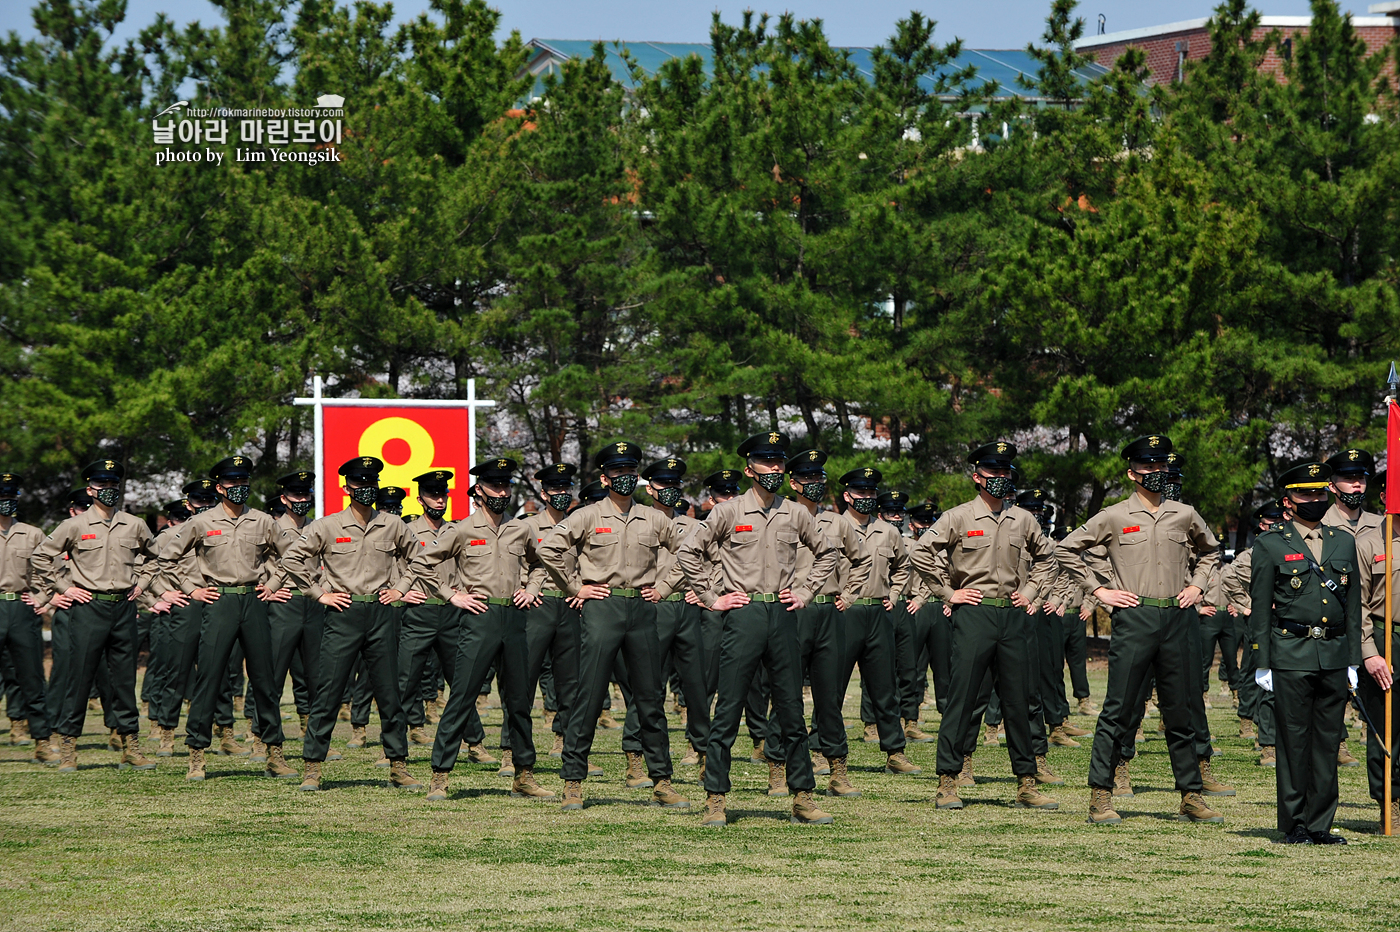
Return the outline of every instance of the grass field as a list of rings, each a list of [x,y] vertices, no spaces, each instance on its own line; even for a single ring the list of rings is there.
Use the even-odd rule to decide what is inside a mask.
[[[599,732],[594,755],[608,776],[584,784],[589,805],[580,813],[562,813],[552,804],[512,799],[495,766],[459,765],[447,803],[429,804],[417,793],[388,788],[376,743],[327,766],[327,792],[306,795],[241,759],[211,757],[207,782],[186,783],[183,745],[153,773],[118,772],[94,714],[80,745],[80,773],[66,776],[27,762],[25,748],[0,749],[0,929],[634,929],[638,930],[797,929],[1129,929],[1370,930],[1396,927],[1400,840],[1378,837],[1377,808],[1367,799],[1364,768],[1342,770],[1338,826],[1352,844],[1325,848],[1275,845],[1273,771],[1259,769],[1227,703],[1209,712],[1223,755],[1215,759],[1217,775],[1238,787],[1238,796],[1212,802],[1227,816],[1224,826],[1179,824],[1163,741],[1148,740],[1133,767],[1138,796],[1120,806],[1121,827],[1086,825],[1088,748],[1051,750],[1051,763],[1066,779],[1058,812],[1012,810],[1014,788],[1004,748],[981,748],[974,759],[979,779],[962,812],[935,812],[934,745],[911,745],[910,757],[926,769],[920,777],[884,776],[878,747],[853,740],[852,775],[865,797],[823,803],[837,818],[833,827],[788,825],[786,800],[766,798],[766,768],[747,762],[748,738],[740,735],[730,813],[738,822],[719,832],[698,827],[704,797],[692,770],[678,770],[677,786],[694,804],[685,815],[643,805],[650,791],[625,789],[619,731]],[[415,747],[409,766],[426,783],[428,749]],[[558,761],[541,758],[541,782],[556,787]],[[672,717],[673,753],[679,758],[684,735]],[[1095,698],[1102,697],[1104,672],[1091,670]],[[847,718],[855,722],[858,690],[852,685]],[[548,737],[537,717],[537,741],[548,749]],[[288,758],[300,755],[300,741],[287,741]],[[342,746],[350,726],[340,725],[335,746]]]

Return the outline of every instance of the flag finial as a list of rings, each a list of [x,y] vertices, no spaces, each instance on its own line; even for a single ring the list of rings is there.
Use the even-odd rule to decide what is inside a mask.
[[[1392,361],[1387,379],[1391,398],[1397,398],[1400,394],[1400,374],[1397,374],[1396,366],[1394,361]]]

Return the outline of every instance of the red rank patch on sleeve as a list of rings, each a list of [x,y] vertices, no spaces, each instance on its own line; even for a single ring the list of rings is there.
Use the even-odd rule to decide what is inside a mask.
[[[978,537],[985,536],[985,530],[969,530],[966,535],[968,538],[974,537]]]
[[[613,532],[611,527],[595,527],[595,533],[604,534],[609,534]]]
[[[1138,532],[1141,530],[1141,526],[1132,526],[1128,527],[1123,527],[1121,531],[1124,534],[1128,534]]]
[[[1288,554],[1283,558],[1288,562],[1305,560],[1305,556],[1302,554]]]
[[[339,537],[335,539],[335,543],[342,543],[353,542],[353,539],[349,537]]]
[[[1377,554],[1374,558],[1373,562],[1383,562],[1385,559],[1385,553],[1380,553],[1382,554]]]
[[[424,548],[427,544],[427,541],[423,541],[419,540],[420,546],[424,546]]]
[[[206,532],[206,536],[221,536],[222,532],[221,530],[210,530]]]
[[[469,546],[479,546],[486,545],[487,541],[484,539],[478,539],[469,541]]]
[[[753,530],[753,525],[737,525],[734,529],[735,532],[748,532]]]
[[[87,540],[96,539],[97,535],[93,534],[85,534],[81,536],[81,540]]]

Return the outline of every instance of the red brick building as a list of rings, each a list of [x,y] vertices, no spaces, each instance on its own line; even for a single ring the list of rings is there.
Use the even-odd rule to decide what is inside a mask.
[[[1075,46],[1080,52],[1092,56],[1097,64],[1109,67],[1130,45],[1146,51],[1150,84],[1180,80],[1184,61],[1204,58],[1210,50],[1210,39],[1205,18],[1145,28],[1102,34],[1080,40]],[[1369,6],[1368,12],[1374,15],[1352,17],[1352,24],[1371,52],[1377,51],[1400,34],[1400,0],[1390,0]],[[1288,53],[1287,40],[1297,33],[1307,32],[1311,18],[1304,16],[1264,16],[1255,37],[1261,37],[1276,28],[1285,38],[1283,53]],[[1279,49],[1270,51],[1264,67],[1276,72],[1281,69]]]

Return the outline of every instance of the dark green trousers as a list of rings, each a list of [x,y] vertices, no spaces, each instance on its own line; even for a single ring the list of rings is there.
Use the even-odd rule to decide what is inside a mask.
[[[700,614],[703,610],[682,600],[656,602],[658,645],[664,666],[673,664],[681,683],[681,690],[686,700],[687,716],[686,736],[692,747],[699,749],[707,748],[710,724],[707,696]],[[624,726],[624,748],[631,751],[633,742],[640,749],[640,725],[635,703],[628,703]],[[659,699],[664,709],[666,681],[663,677]]]
[[[562,736],[578,699],[581,613],[568,605],[567,599],[543,595],[541,604],[526,612],[527,674],[527,690],[532,705],[537,685],[542,684],[542,672],[548,659],[552,670],[556,702],[556,716],[551,728],[553,733]],[[508,716],[503,719],[501,747],[512,748]],[[634,718],[633,705],[628,703],[628,722]]]
[[[205,749],[210,745],[216,707],[229,693],[228,666],[235,644],[241,644],[258,715],[253,724],[253,733],[269,745],[282,745],[283,739],[279,703],[280,687],[274,685],[272,640],[267,605],[253,593],[238,594],[224,593],[216,601],[205,604],[200,634],[194,693],[186,726],[186,745],[191,748]]]
[[[1384,774],[1387,758],[1382,749],[1384,736],[1377,729],[1384,729],[1386,694],[1379,687],[1363,665],[1358,671],[1358,696],[1372,722],[1376,724],[1377,728],[1367,727],[1367,761],[1368,781],[1371,798],[1379,803],[1383,801],[1384,791]],[[1389,760],[1392,771],[1392,799],[1400,798],[1400,754],[1393,750],[1394,757]],[[1384,633],[1377,632],[1374,636],[1374,643],[1381,657],[1385,657]],[[1400,648],[1400,639],[1396,640],[1395,648]],[[1400,653],[1394,653],[1391,657],[1400,658]],[[1394,826],[1395,830],[1400,831],[1400,826]],[[1392,744],[1396,743],[1392,734]]]
[[[1219,680],[1235,688],[1238,678],[1238,645],[1234,620],[1227,611],[1220,609],[1212,617],[1197,613],[1202,647],[1202,682],[1205,689],[1209,689],[1211,665],[1218,645],[1221,657],[1218,673]]]
[[[1090,697],[1090,690],[1087,674],[1087,638],[1084,619],[1079,615],[1077,610],[1067,610],[1061,621],[1063,626],[1064,634],[1063,654],[1070,673],[1072,694],[1076,700]]]
[[[320,656],[320,669],[303,749],[303,758],[308,761],[324,761],[336,722],[342,695],[357,661],[364,656],[374,699],[379,706],[381,721],[381,740],[386,757],[391,760],[407,758],[406,722],[399,696],[397,667],[399,632],[399,617],[396,610],[377,601],[355,601],[343,611],[328,609],[325,614]]]
[[[1249,640],[1247,628],[1243,633],[1244,648],[1239,672],[1240,692],[1239,716],[1253,721],[1256,727],[1258,743],[1262,746],[1275,746],[1277,742],[1274,694],[1260,689],[1255,680],[1257,665],[1257,651]],[[1246,628],[1248,615],[1241,615],[1236,624]]]
[[[802,692],[802,668],[796,620],[783,603],[753,601],[745,606],[723,613],[717,698],[706,757],[704,783],[707,793],[728,793],[732,787],[730,779],[731,753],[748,692],[760,667],[768,670],[774,717],[768,744],[782,743],[789,787],[796,792],[811,791],[815,788],[804,718]]]
[[[1026,686],[1029,715],[1028,724],[1033,754],[1037,756],[1047,755],[1049,750],[1046,726],[1051,720],[1046,710],[1045,656],[1052,651],[1052,633],[1046,621],[1047,612],[1040,608],[1035,615],[1026,617],[1026,638],[1028,679]],[[989,670],[979,690],[973,715],[974,725],[968,735],[968,742],[964,747],[965,757],[975,752],[982,722],[990,726],[1001,726],[1004,722],[1004,712],[997,682]],[[1056,691],[1062,693],[1063,689],[1061,684]]]
[[[1042,610],[1039,623],[1040,697],[1045,724],[1052,728],[1066,721],[1071,713],[1065,696],[1064,679],[1065,654],[1064,619],[1055,612]]]
[[[54,731],[47,715],[43,666],[44,647],[42,635],[42,621],[30,606],[19,600],[11,601],[0,601],[0,647],[8,656],[7,680],[14,683],[14,698],[7,692],[7,710],[11,719],[23,718],[28,721],[31,734],[40,738],[48,736]]]
[[[136,734],[139,728],[139,711],[136,700],[135,686],[137,667],[137,613],[135,603],[122,598],[117,601],[95,600],[55,613],[55,648],[59,645],[58,626],[64,626],[62,669],[60,673],[59,654],[55,653],[55,677],[59,680],[62,693],[57,704],[59,713],[52,725],[57,734],[76,737],[81,735],[89,697],[100,664],[106,668],[111,694],[103,696],[104,716],[121,735]]]
[[[628,705],[637,705],[638,737],[651,779],[670,779],[672,773],[666,720],[662,701],[661,654],[656,621],[656,606],[642,598],[611,597],[584,601],[581,616],[579,679],[579,698],[565,729],[561,778],[567,781],[585,779],[599,711],[607,697],[615,661],[620,652],[625,662],[632,695]]]
[[[158,642],[161,653],[159,665],[162,680],[161,687],[151,708],[151,717],[161,725],[173,729],[178,726],[183,702],[187,695],[192,695],[191,684],[198,655],[200,634],[203,618],[203,603],[192,601],[186,607],[172,606],[164,626],[164,631]]]
[[[879,733],[881,749],[888,754],[904,751],[906,741],[899,718],[899,700],[896,684],[896,644],[895,625],[890,613],[879,603],[871,605],[852,605],[838,615],[844,631],[845,653],[838,693],[844,695],[855,668],[859,664],[863,691],[870,699],[870,713]]]
[[[294,594],[285,602],[268,602],[267,607],[271,638],[272,676],[277,707],[276,713],[280,721],[280,707],[288,674],[292,675],[294,693],[301,692],[296,698],[298,711],[309,710],[311,699],[315,694],[315,681],[320,668],[320,654],[326,608],[318,600]],[[257,696],[255,692],[248,702],[253,719],[257,714]]]
[[[928,669],[933,668],[935,701],[942,704],[947,687],[947,642],[951,627],[942,614],[942,602],[928,602],[912,615],[907,612],[908,602],[902,599],[895,607],[896,616],[902,613],[906,616],[911,647],[907,653],[900,653],[899,682],[901,718],[917,722],[926,690]]]
[[[1300,824],[1310,833],[1329,833],[1339,801],[1337,750],[1345,732],[1344,715],[1348,692],[1345,668],[1325,671],[1297,671],[1276,669],[1272,671],[1278,726],[1276,781],[1279,831],[1287,833]]]
[[[148,703],[148,718],[154,723],[159,723],[157,712],[168,675],[166,665],[168,657],[164,642],[168,638],[171,618],[168,611],[160,614],[153,614],[149,630],[150,647],[145,674],[142,681],[141,697],[142,703]]]
[[[994,677],[1004,709],[1008,751],[1015,776],[1032,776],[1037,772],[1030,726],[1030,686],[1035,669],[1033,664],[1029,620],[1024,608],[977,605],[955,605],[952,616],[950,696],[939,730],[937,769],[940,774],[957,774],[962,768],[967,747],[975,747],[978,723],[976,712],[980,693],[989,673]]]
[[[517,767],[534,767],[536,758],[531,719],[532,694],[529,677],[526,612],[512,605],[489,605],[484,613],[474,614],[459,609],[459,623],[454,672],[450,680],[459,687],[452,690],[436,733],[432,755],[432,768],[440,773],[454,769],[479,693],[476,685],[484,681],[495,663],[504,714],[510,721],[513,760]]]
[[[1124,743],[1131,746],[1141,713],[1144,681],[1150,674],[1156,677],[1159,709],[1166,726],[1166,738],[1178,792],[1200,792],[1201,784],[1191,697],[1199,704],[1199,646],[1191,631],[1197,630],[1193,609],[1140,607],[1115,609],[1113,631],[1109,646],[1109,679],[1103,708],[1098,721],[1092,746],[1089,787],[1111,788]]]
[[[832,601],[822,604],[810,604],[795,613],[797,617],[799,655],[805,680],[811,683],[814,707],[811,721],[817,747],[827,758],[845,758],[849,751],[842,710],[845,678],[844,668],[845,644],[841,615]],[[781,742],[775,742],[775,750],[785,750]]]
[[[448,683],[452,685],[455,675],[457,647],[462,611],[451,604],[439,605],[408,605],[403,614],[398,657],[399,690],[405,707],[406,723],[410,728],[426,725],[426,714],[423,707],[423,683],[429,660],[435,656],[442,669],[446,670]]]

